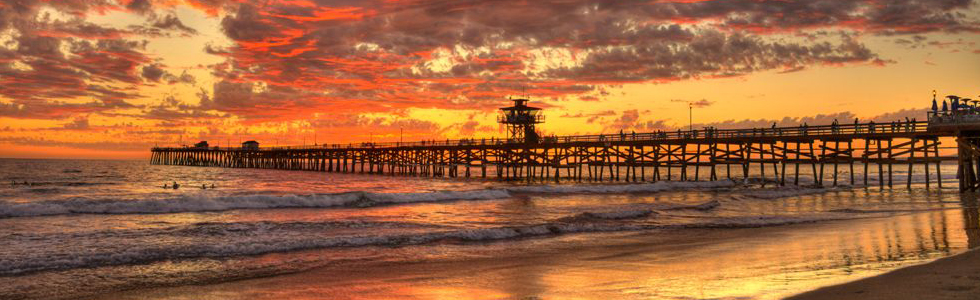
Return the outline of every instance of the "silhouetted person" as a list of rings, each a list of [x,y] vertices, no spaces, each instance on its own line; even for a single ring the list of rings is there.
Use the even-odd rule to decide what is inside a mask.
[[[176,190],[177,189],[181,186],[175,181],[174,180],[172,187],[172,188]]]
[[[216,186],[212,183],[210,186],[211,189],[214,189],[215,187]]]
[[[206,184],[202,184],[201,189],[207,189],[207,185]]]
[[[167,189],[169,189],[170,188],[168,184],[165,183],[162,188]]]
[[[945,101],[943,101],[942,108],[942,112],[943,110],[944,114],[948,112],[949,111],[948,107],[948,103]]]

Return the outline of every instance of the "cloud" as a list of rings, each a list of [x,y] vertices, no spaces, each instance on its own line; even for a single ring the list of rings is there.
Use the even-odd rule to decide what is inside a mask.
[[[96,130],[101,127],[87,124],[90,115],[117,116],[160,125],[127,133],[139,136],[197,127],[201,137],[235,134],[217,129],[226,127],[271,139],[280,130],[316,130],[337,139],[363,138],[365,133],[357,128],[372,128],[388,137],[400,127],[416,137],[431,135],[475,135],[494,130],[471,117],[443,126],[429,120],[397,118],[413,108],[489,113],[497,109],[507,96],[527,95],[543,107],[562,111],[561,101],[580,100],[599,107],[576,113],[563,111],[566,118],[580,118],[598,129],[649,131],[673,128],[669,120],[651,119],[643,110],[603,107],[609,88],[636,83],[663,84],[677,81],[798,72],[816,68],[855,65],[881,66],[896,62],[880,53],[878,38],[908,49],[979,51],[965,39],[948,39],[939,34],[980,34],[975,0],[823,0],[801,1],[735,0],[676,1],[503,0],[447,1],[425,0],[399,1],[376,0],[242,1],[216,0],[159,1],[139,0],[51,1],[27,0],[3,3],[0,20],[0,116],[21,119],[58,119],[64,130]],[[211,41],[202,51],[221,61],[210,65],[186,65],[159,57],[148,44],[189,38]],[[759,127],[806,122],[814,125],[855,116],[846,112],[798,118],[722,121],[698,126]],[[205,85],[196,100],[152,94],[176,85]],[[198,9],[218,23],[217,33],[186,17],[175,4]],[[119,13],[134,18],[123,26],[92,21],[95,17]],[[874,117],[886,120],[920,113],[912,110]],[[714,100],[681,100],[699,108],[714,105]],[[50,140],[17,140],[21,143],[52,144]],[[211,76],[195,78],[198,67]],[[283,124],[287,129],[269,128]]]
[[[705,108],[710,106],[714,104],[715,102],[704,99],[690,101],[690,100],[675,99],[671,99],[670,102],[675,102],[688,103],[690,106],[698,108]]]
[[[192,85],[196,83],[196,78],[186,72],[186,70],[179,75],[176,75],[164,69],[164,65],[157,63],[142,66],[141,76],[146,80],[153,83],[164,81],[169,84],[183,83]]]
[[[226,56],[227,62],[214,66],[214,75],[233,82],[262,82],[295,99],[317,93],[323,101],[354,98],[372,108],[449,107],[464,109],[490,109],[505,96],[525,93],[539,98],[562,99],[573,96],[592,101],[603,86],[642,82],[662,83],[678,80],[740,76],[767,71],[796,72],[810,67],[855,64],[881,65],[894,62],[864,45],[856,34],[828,34],[812,39],[787,38],[782,34],[796,30],[866,30],[879,34],[967,30],[969,18],[954,15],[944,26],[921,26],[911,31],[908,24],[897,24],[880,16],[887,7],[879,7],[869,0],[788,2],[722,1],[640,3],[636,2],[546,1],[510,2],[506,5],[489,1],[451,2],[428,1],[394,2],[379,1],[333,2],[326,5],[308,5],[304,2],[269,2],[261,6],[251,3],[218,6],[228,14],[221,21],[222,32],[237,43],[229,47],[209,47],[206,52]],[[918,9],[922,14],[940,16],[966,8],[965,4],[921,5],[913,1],[897,1],[889,9]],[[220,109],[231,112],[249,110],[227,101]],[[907,22],[936,24],[937,19],[917,18]],[[297,110],[319,105],[306,103],[292,107]]]
[[[142,73],[143,78],[150,81],[157,82],[162,78],[165,73],[160,64],[153,64],[142,67]]]
[[[152,37],[170,37],[176,34],[183,37],[187,37],[195,35],[199,32],[195,29],[187,26],[174,14],[168,14],[162,16],[152,15],[148,20],[146,24],[136,25],[132,25],[128,27],[129,31],[134,34]]]
[[[89,124],[89,120],[87,116],[81,116],[83,117],[78,117],[63,126],[64,129],[75,130],[85,130],[90,128]]]

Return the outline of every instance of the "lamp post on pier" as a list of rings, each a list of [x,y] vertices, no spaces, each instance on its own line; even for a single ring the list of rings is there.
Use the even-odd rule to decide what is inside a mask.
[[[689,102],[689,130],[693,131],[693,104]]]

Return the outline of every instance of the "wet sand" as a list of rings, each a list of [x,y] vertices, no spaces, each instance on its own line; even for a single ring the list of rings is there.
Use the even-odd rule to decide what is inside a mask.
[[[819,289],[788,298],[787,300],[860,299],[883,299],[900,300],[907,299],[911,300],[926,299],[980,299],[980,251],[975,249],[958,255],[940,259],[930,263],[903,268],[877,276],[839,285]]]
[[[459,259],[329,266],[293,274],[213,284],[139,290],[104,295],[98,299],[601,299],[696,299],[716,298],[779,299],[806,291],[874,276],[903,267],[919,264],[962,252],[975,243],[976,231],[964,231],[962,210],[953,209],[880,218],[791,225],[766,228],[690,230],[678,233],[658,232],[572,235],[550,239],[532,239],[508,243],[488,243],[483,247],[497,247],[501,250],[495,254]],[[436,253],[443,251],[452,252],[456,245],[442,245],[418,250]],[[825,299],[839,299],[835,294]],[[859,294],[855,299],[868,299]],[[952,286],[963,289],[966,284]]]

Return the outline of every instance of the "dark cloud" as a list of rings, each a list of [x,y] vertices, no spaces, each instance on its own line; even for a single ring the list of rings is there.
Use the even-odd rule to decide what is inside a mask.
[[[260,14],[257,8],[248,3],[241,3],[235,13],[224,18],[221,23],[222,28],[227,36],[232,39],[240,41],[261,41],[267,38],[280,36],[281,32],[279,28],[273,25]]]
[[[126,8],[136,12],[143,13],[150,12],[152,8],[152,4],[150,0],[133,0],[126,4]]]
[[[159,82],[160,80],[166,72],[166,71],[162,69],[162,65],[158,64],[153,64],[142,67],[142,73],[143,78],[149,81],[155,82]]]
[[[148,23],[140,25],[133,25],[129,27],[129,30],[134,33],[144,36],[161,37],[169,37],[175,34],[186,37],[195,35],[199,32],[196,29],[186,26],[175,14],[168,14],[161,16],[154,15],[148,19]]]
[[[687,103],[691,106],[693,107],[702,108],[708,107],[714,104],[714,102],[706,99],[695,100],[693,101],[678,99],[671,99],[670,102],[674,102]]]
[[[85,130],[90,128],[88,116],[80,116],[68,123],[64,124],[63,128],[71,130]]]
[[[157,63],[142,66],[141,76],[147,81],[156,83],[163,81],[169,84],[175,84],[179,83],[190,84],[192,85],[196,83],[196,78],[185,71],[178,75],[176,75],[164,69],[164,65]]]
[[[149,119],[173,121],[184,120],[201,120],[214,119],[226,117],[226,115],[210,111],[206,108],[199,105],[188,104],[180,100],[173,96],[167,96],[155,104],[148,105],[142,108],[141,114],[132,117]]]
[[[379,1],[321,1],[315,5],[287,2],[227,4],[219,1],[207,7],[226,10],[220,26],[224,33],[238,44],[225,48],[207,47],[206,52],[225,56],[229,61],[212,67],[214,75],[232,82],[266,82],[279,96],[298,99],[315,95],[331,106],[350,98],[373,108],[437,107],[490,110],[505,96],[524,94],[539,98],[601,100],[596,94],[604,86],[638,82],[665,82],[688,79],[740,76],[764,71],[797,72],[812,66],[892,63],[861,42],[862,33],[910,36],[931,32],[972,32],[977,23],[960,12],[973,2],[897,0],[881,5],[871,0],[765,1],[748,0],[680,1],[426,1],[395,2]],[[253,101],[221,101],[215,108],[227,112],[246,111]],[[321,104],[302,101],[294,109],[307,109]],[[542,60],[563,63],[540,66]],[[904,16],[901,21],[888,17],[892,14]]]
[[[153,146],[152,143],[129,141],[99,141],[83,142],[63,141],[41,137],[16,137],[0,136],[0,143],[30,146],[55,147],[60,147],[95,150],[105,151],[109,149],[117,151],[143,151]]]
[[[0,50],[0,95],[14,102],[0,105],[0,114],[25,118],[64,118],[122,108],[138,108],[145,118],[157,120],[208,120],[234,115],[252,123],[309,119],[316,111],[351,116],[367,113],[398,113],[415,107],[493,111],[506,96],[525,94],[535,99],[602,101],[608,94],[604,88],[632,83],[740,76],[761,72],[794,72],[817,66],[857,64],[887,64],[891,61],[863,42],[867,35],[887,36],[903,47],[953,47],[923,34],[979,32],[977,19],[963,10],[976,8],[970,0],[830,0],[790,1],[726,0],[700,1],[587,1],[583,0],[493,1],[426,1],[343,0],[291,1],[250,1],[194,0],[183,2],[221,20],[220,30],[235,43],[221,46],[208,45],[203,51],[223,57],[225,62],[209,66],[216,77],[210,92],[201,92],[199,106],[180,102],[134,106],[128,102],[138,97],[140,84],[198,84],[193,75],[164,67],[159,59],[146,54],[145,38],[197,35],[200,29],[191,28],[168,9],[169,1],[25,1],[10,2],[0,12],[0,30],[14,29],[20,34]],[[664,120],[646,121],[638,110],[611,111],[577,116],[607,128],[665,128]],[[81,15],[124,8],[145,17],[146,23],[121,30],[85,21]],[[473,134],[481,127],[469,120],[453,126],[460,133]],[[50,7],[71,17],[67,20],[41,16],[41,7]],[[754,126],[771,120],[733,120],[727,125]],[[362,120],[352,116],[344,121],[391,125],[393,120]],[[688,102],[701,108],[712,105],[711,100]],[[76,104],[87,96],[98,101]]]

